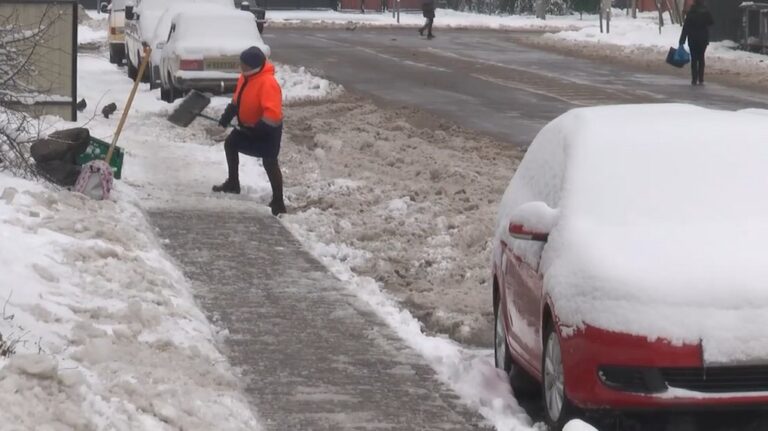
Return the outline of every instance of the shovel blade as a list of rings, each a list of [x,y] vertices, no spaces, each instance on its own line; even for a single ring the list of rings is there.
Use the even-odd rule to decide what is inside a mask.
[[[197,116],[201,114],[206,107],[210,104],[211,100],[209,97],[193,89],[185,98],[181,103],[167,119],[173,124],[182,127],[188,127],[194,120]]]

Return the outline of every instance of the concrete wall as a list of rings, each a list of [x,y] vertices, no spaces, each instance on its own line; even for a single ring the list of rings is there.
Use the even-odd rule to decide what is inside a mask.
[[[0,22],[7,22],[34,33],[42,26],[41,42],[35,46],[27,41],[16,43],[15,47],[27,56],[31,52],[30,64],[35,73],[30,76],[23,77],[24,81],[39,93],[25,97],[24,103],[16,108],[38,115],[57,115],[69,121],[76,120],[75,102],[77,79],[76,65],[77,47],[77,3],[73,0],[46,1],[42,0],[3,0],[0,4]]]

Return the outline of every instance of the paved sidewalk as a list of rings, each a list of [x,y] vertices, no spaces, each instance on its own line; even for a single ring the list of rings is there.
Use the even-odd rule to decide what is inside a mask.
[[[461,404],[453,392],[438,381],[432,368],[416,353],[409,348],[376,316],[371,308],[349,293],[322,265],[306,252],[277,219],[262,211],[241,211],[158,210],[150,214],[162,237],[168,239],[166,250],[179,261],[187,277],[194,282],[196,296],[211,319],[229,330],[224,352],[247,379],[246,389],[267,430],[455,430],[488,429],[479,415]]]

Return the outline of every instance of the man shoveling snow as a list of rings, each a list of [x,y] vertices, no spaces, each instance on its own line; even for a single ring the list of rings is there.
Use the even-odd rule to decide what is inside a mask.
[[[257,47],[250,47],[241,53],[241,74],[231,103],[226,108],[219,121],[220,126],[227,127],[236,116],[238,120],[238,126],[229,135],[224,144],[228,169],[228,178],[223,184],[213,186],[213,192],[233,193],[240,194],[239,169],[239,153],[261,158],[271,186],[273,195],[269,205],[274,216],[287,212],[283,198],[283,182],[278,160],[282,135],[282,91],[274,75],[275,69],[272,63],[268,62],[264,53]]]

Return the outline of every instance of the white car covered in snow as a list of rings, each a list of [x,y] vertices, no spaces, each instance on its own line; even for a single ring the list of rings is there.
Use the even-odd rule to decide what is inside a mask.
[[[128,5],[126,9],[125,40],[127,71],[129,78],[135,79],[143,57],[144,47],[149,46],[154,49],[148,66],[142,81],[150,83],[152,88],[160,87],[160,77],[159,73],[161,49],[157,49],[157,42],[165,42],[169,32],[171,19],[178,13],[189,10],[193,11],[201,4],[211,4],[234,9],[234,4],[232,0],[137,0],[135,5]]]
[[[493,247],[493,289],[496,365],[508,372],[521,391],[533,381],[543,387],[546,418],[551,430],[559,430],[576,410],[653,410],[672,408],[758,408],[768,405],[768,336],[765,320],[768,315],[768,128],[762,115],[711,110],[687,105],[636,105],[576,109],[565,114],[544,127],[529,148],[503,197]]]
[[[258,46],[268,57],[272,51],[263,41],[257,27],[256,19],[252,13],[235,9],[201,5],[193,11],[180,12],[172,18],[167,42],[162,46],[161,65],[160,71],[162,84],[161,98],[166,101],[172,102],[191,89],[216,93],[226,93],[234,90],[239,76],[239,54],[250,46]]]

